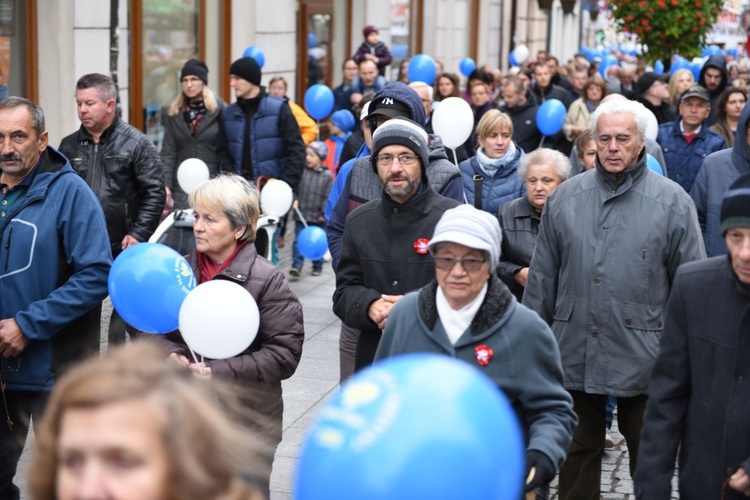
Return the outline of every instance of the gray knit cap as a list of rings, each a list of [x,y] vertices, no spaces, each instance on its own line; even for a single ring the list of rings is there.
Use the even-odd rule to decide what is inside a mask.
[[[489,213],[475,208],[468,204],[462,204],[445,212],[437,224],[432,238],[429,243],[429,250],[434,253],[436,244],[443,242],[457,243],[467,247],[484,251],[488,254],[491,272],[499,263],[501,250],[502,234],[497,218]]]
[[[421,163],[422,177],[426,179],[426,169],[429,162],[428,149],[428,135],[422,127],[413,121],[403,118],[393,118],[380,125],[375,131],[373,135],[373,145],[371,157],[371,162],[373,170],[377,173],[377,168],[376,159],[381,149],[387,146],[396,144],[404,146],[412,150],[419,159]]]

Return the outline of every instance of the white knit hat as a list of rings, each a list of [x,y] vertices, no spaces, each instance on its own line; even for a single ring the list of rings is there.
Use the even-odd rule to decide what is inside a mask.
[[[468,204],[463,204],[445,212],[437,224],[432,238],[429,243],[429,250],[434,253],[435,247],[438,243],[445,242],[456,243],[471,248],[484,251],[488,254],[492,270],[498,265],[500,259],[502,235],[498,219],[489,213],[475,208]]]

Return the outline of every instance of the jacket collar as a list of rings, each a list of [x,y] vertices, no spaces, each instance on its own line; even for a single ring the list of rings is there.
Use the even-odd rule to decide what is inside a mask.
[[[257,258],[257,252],[254,242],[249,242],[244,247],[240,249],[232,263],[223,271],[217,275],[214,279],[225,279],[243,284],[249,279],[251,270]],[[196,276],[201,276],[198,268],[197,251],[193,251],[189,257],[189,262]]]
[[[523,218],[530,217],[537,220],[541,220],[541,214],[535,210],[528,200],[527,196],[520,197],[517,205],[517,209],[514,216],[516,218]]]
[[[405,203],[399,203],[391,199],[386,193],[384,189],[381,189],[382,208],[384,213],[388,218],[392,214],[408,213],[423,214],[429,213],[432,206],[432,202],[431,189],[428,184],[422,182],[420,188],[421,192],[418,193]]]
[[[470,326],[472,335],[476,336],[488,330],[502,318],[511,302],[513,296],[507,286],[493,274],[491,274],[486,295]],[[434,280],[420,290],[418,298],[418,310],[420,316],[430,330],[434,329],[436,323],[439,318],[436,305],[437,281]]]
[[[596,168],[597,176],[610,191],[615,191],[617,195],[621,194],[626,191],[639,182],[645,177],[647,168],[647,159],[645,145],[638,158],[637,162],[634,166],[624,170],[623,175],[619,180],[615,174],[607,172],[601,164],[597,155],[596,164]]]
[[[110,135],[111,136],[121,120],[120,119],[119,114],[116,114],[112,122],[109,127],[103,131],[99,139],[99,143],[109,142]],[[84,140],[89,140],[94,142],[93,137],[83,125],[80,125],[80,133],[84,136]]]

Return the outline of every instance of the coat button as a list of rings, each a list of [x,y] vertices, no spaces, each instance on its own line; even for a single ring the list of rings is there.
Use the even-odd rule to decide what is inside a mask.
[[[624,321],[625,325],[630,326],[632,324],[632,320],[630,319],[625,319]]]
[[[658,328],[662,328],[663,326],[663,324],[660,320],[658,323],[657,321],[657,326]]]
[[[742,384],[744,381],[744,377],[741,375],[739,375],[736,380],[738,384]]]
[[[397,280],[393,280],[395,281],[392,281],[392,286],[396,286],[398,285],[398,281]]]
[[[593,283],[595,284],[599,284],[601,280],[599,276],[593,278]]]
[[[396,207],[394,207],[392,211],[394,212],[392,213],[398,213],[399,209]]]
[[[597,331],[593,331],[591,334],[592,337],[597,337],[599,336],[599,332]]]

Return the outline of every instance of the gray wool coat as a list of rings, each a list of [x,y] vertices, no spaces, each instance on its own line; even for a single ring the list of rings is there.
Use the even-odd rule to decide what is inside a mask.
[[[552,328],[560,346],[566,389],[623,397],[631,397],[646,393],[652,367],[657,354],[664,323],[664,307],[676,271],[681,264],[706,257],[694,204],[688,194],[676,183],[649,170],[642,152],[637,164],[627,170],[619,182],[598,163],[595,169],[571,178],[556,189],[546,202],[524,296],[523,303],[538,313]]]

